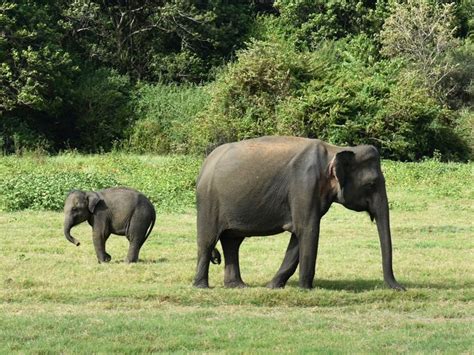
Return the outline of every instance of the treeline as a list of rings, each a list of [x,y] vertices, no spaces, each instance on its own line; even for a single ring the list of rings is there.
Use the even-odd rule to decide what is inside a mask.
[[[268,134],[285,134],[320,138],[339,145],[367,143],[376,145],[387,158],[414,160],[433,155],[450,160],[470,160],[473,146],[474,56],[474,3],[468,0],[449,3],[444,1],[268,0],[239,1],[157,0],[17,0],[1,2],[0,10],[0,149],[5,153],[38,149],[54,152],[69,149],[91,152],[121,149],[142,153],[204,153],[221,143]]]

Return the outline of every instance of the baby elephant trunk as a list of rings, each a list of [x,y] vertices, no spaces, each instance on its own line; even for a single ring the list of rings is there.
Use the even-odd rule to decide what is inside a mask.
[[[80,243],[80,242],[72,236],[70,232],[73,225],[72,220],[69,218],[65,218],[64,227],[64,234],[67,240],[72,243],[79,247]]]

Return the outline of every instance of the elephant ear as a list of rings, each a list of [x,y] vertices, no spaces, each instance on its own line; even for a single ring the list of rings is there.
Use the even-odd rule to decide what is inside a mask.
[[[339,184],[342,189],[346,183],[347,177],[352,167],[354,159],[354,153],[350,151],[343,151],[336,154],[336,155],[330,164],[329,170],[331,177],[335,177]]]
[[[99,195],[95,192],[88,192],[87,194],[88,204],[88,208],[90,212],[90,213],[94,213],[94,211],[97,205],[100,201],[101,199]]]

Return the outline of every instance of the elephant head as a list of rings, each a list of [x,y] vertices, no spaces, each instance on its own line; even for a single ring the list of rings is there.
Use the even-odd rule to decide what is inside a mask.
[[[379,154],[375,147],[362,145],[352,148],[348,148],[337,153],[334,157],[329,165],[329,176],[337,182],[337,194],[335,201],[354,211],[365,211],[369,213],[371,219],[376,221],[380,242],[382,254],[382,260],[384,279],[391,288],[403,290],[404,289],[395,279],[392,268],[392,249],[388,200],[386,191],[385,180],[381,168]]]
[[[66,199],[64,207],[64,213],[65,217],[64,222],[64,234],[66,239],[77,246],[81,243],[70,234],[71,228],[89,219],[93,213],[97,204],[100,200],[100,196],[95,192],[86,192],[78,190],[71,191]]]

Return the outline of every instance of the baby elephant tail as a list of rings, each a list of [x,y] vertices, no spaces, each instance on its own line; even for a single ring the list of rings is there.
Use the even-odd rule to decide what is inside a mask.
[[[211,257],[211,262],[214,264],[220,264],[221,262],[221,256],[218,250],[216,248],[212,250]]]
[[[153,215],[152,220],[149,227],[145,237],[145,241],[151,233],[153,229],[156,219],[156,213],[153,209]]]

